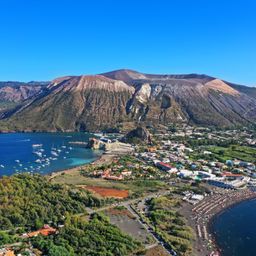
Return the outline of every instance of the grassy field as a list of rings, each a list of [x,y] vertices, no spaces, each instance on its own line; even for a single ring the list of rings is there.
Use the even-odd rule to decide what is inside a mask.
[[[53,178],[52,178],[51,182],[54,183],[65,184],[79,186],[83,185],[88,186],[96,186],[106,188],[111,188],[125,190],[129,190],[130,197],[134,197],[143,195],[144,193],[148,193],[157,191],[161,189],[166,189],[167,187],[166,183],[162,181],[156,180],[140,180],[118,181],[111,181],[99,178],[92,178],[86,177],[80,173],[80,171],[76,170],[78,171],[71,171],[62,175],[59,175]]]
[[[256,162],[256,148],[254,148],[246,146],[232,145],[232,146],[225,148],[226,147],[212,146],[207,147],[207,150],[213,153],[213,154],[217,159],[221,161],[225,161],[231,159],[237,159],[248,162]]]

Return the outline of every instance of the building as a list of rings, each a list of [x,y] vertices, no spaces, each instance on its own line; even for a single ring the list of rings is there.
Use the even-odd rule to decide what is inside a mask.
[[[46,236],[54,234],[57,232],[57,229],[53,228],[48,225],[44,225],[44,227],[36,231],[28,233],[29,234],[24,234],[23,237],[29,237],[29,238],[38,236],[39,235]]]
[[[14,250],[13,252],[11,249],[7,248],[3,248],[1,249],[0,250],[0,256],[15,256]]]
[[[158,162],[157,161],[156,166],[162,170],[163,170],[171,174],[179,172],[177,171],[179,170],[175,167],[170,165],[163,162]]]

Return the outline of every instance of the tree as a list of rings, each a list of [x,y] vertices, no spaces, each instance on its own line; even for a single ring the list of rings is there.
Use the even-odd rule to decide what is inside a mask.
[[[51,245],[51,246],[48,251],[48,254],[46,255],[51,256],[73,256],[75,255],[73,251],[68,251],[65,247],[61,246]]]

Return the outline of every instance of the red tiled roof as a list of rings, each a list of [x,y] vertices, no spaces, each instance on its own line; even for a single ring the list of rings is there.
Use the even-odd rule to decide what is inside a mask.
[[[37,236],[40,234],[44,236],[49,236],[47,235],[55,234],[57,230],[53,228],[49,227],[50,228],[43,228],[33,232],[28,233],[28,237],[32,237]]]
[[[170,165],[163,162],[160,162],[157,164],[168,168],[172,168],[174,167]]]
[[[223,176],[230,177],[240,177],[244,175],[238,174],[234,174],[230,172],[225,172],[221,175]]]

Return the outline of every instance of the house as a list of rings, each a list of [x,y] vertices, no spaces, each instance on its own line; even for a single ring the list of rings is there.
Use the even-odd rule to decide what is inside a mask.
[[[0,256],[15,256],[14,250],[13,252],[11,249],[7,248],[3,248],[1,249],[0,250]]]
[[[120,173],[124,176],[131,176],[132,172],[133,171],[124,170]]]
[[[211,179],[216,177],[217,176],[208,172],[200,171],[199,170],[198,175],[201,179]]]
[[[237,189],[244,186],[245,185],[250,181],[250,178],[248,177],[241,176],[235,179],[230,181],[225,179],[226,178],[217,178],[209,180],[209,184],[223,188],[228,189]]]
[[[224,172],[223,171],[222,176],[227,178],[234,179],[239,178],[244,176],[240,174],[236,174],[229,172]]]
[[[180,170],[177,175],[181,178],[190,178],[194,177],[199,173],[187,170],[183,169],[185,170]]]
[[[48,225],[44,225],[44,227],[36,231],[28,233],[29,234],[24,234],[23,237],[26,235],[26,237],[30,237],[28,238],[39,236],[37,235],[48,236],[54,234],[57,232],[57,229],[53,228]]]
[[[157,161],[156,166],[162,170],[163,170],[171,174],[173,173],[177,173],[178,172],[177,168],[163,162],[158,162]]]

